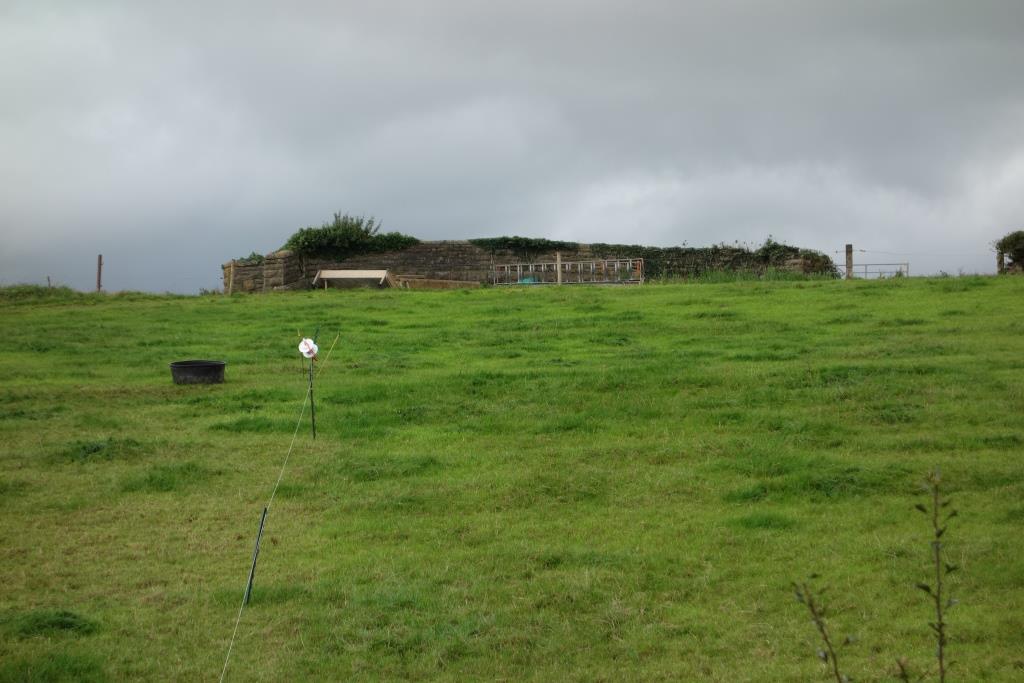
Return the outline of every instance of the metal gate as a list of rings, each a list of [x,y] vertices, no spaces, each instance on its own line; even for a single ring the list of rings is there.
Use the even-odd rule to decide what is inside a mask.
[[[553,262],[521,263],[494,265],[491,275],[491,284],[500,285],[592,284],[642,284],[644,280],[644,264],[642,258],[621,258],[571,261],[562,261],[560,258]]]

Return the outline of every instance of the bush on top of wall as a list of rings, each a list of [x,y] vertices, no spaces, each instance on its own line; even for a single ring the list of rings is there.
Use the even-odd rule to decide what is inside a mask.
[[[752,250],[745,246],[721,244],[708,247],[660,247],[598,243],[590,244],[592,252],[599,257],[643,258],[647,277],[685,276],[708,271],[758,271],[785,266],[785,262],[792,259],[802,259],[809,264],[811,272],[833,275],[837,274],[834,264],[828,256],[816,251],[795,247],[777,242],[770,237],[759,248]]]
[[[509,250],[527,259],[533,254],[560,250],[575,251],[580,247],[579,243],[573,242],[514,236],[503,236],[501,237],[469,239],[470,243],[480,248],[493,252],[499,250]]]
[[[323,223],[319,228],[311,226],[298,230],[289,238],[283,247],[301,255],[340,259],[359,254],[399,250],[407,248],[420,242],[417,238],[397,232],[379,233],[381,224],[373,218],[353,217],[347,214],[335,213],[332,221]]]

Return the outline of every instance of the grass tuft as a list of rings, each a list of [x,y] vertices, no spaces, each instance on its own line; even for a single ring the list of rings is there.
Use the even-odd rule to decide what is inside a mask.
[[[130,459],[143,453],[146,449],[143,444],[133,438],[123,438],[109,437],[105,439],[93,440],[76,440],[68,444],[57,454],[60,459],[72,462],[87,462],[110,461],[116,459]]]
[[[335,469],[343,476],[355,482],[371,482],[422,476],[441,469],[443,465],[439,460],[431,456],[411,456],[407,457],[395,456],[382,456],[370,458],[357,456],[351,456],[338,462]]]
[[[29,488],[29,484],[23,480],[7,479],[0,479],[0,503],[6,497],[21,494]]]
[[[290,423],[284,420],[257,416],[250,416],[213,424],[209,429],[237,433],[290,433],[294,428],[294,423]]]
[[[8,629],[16,635],[23,638],[50,635],[60,633],[67,633],[75,635],[88,635],[94,633],[97,629],[97,624],[93,621],[73,612],[66,610],[34,610],[12,616],[7,622]]]
[[[154,466],[141,475],[131,476],[124,479],[121,484],[121,490],[125,492],[139,492],[162,493],[177,491],[206,480],[213,476],[214,472],[195,462]]]
[[[797,522],[792,518],[781,514],[768,512],[762,512],[758,513],[753,513],[734,519],[733,524],[739,528],[753,530],[782,530],[791,529],[797,526]]]

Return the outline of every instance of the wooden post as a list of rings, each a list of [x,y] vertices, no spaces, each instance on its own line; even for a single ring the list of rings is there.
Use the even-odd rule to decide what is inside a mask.
[[[101,253],[97,258],[97,267],[96,292],[102,292],[102,274],[103,258]]]
[[[562,285],[562,267],[561,254],[559,250],[556,254],[557,283],[558,285]]]
[[[846,244],[845,247],[846,273],[846,279],[853,279],[853,244]]]
[[[1005,262],[1004,253],[1001,251],[997,251],[997,269],[996,274],[1002,274],[1005,269]]]
[[[46,279],[47,279],[47,286],[48,288],[52,288],[52,285],[50,276],[48,275]]]
[[[235,261],[231,260],[229,267],[229,274],[227,292],[229,296],[233,294],[233,289],[235,273]]]

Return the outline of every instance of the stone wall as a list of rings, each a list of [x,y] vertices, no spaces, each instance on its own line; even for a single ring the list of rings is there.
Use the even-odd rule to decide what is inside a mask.
[[[262,264],[250,265],[242,261],[234,261],[223,265],[224,291],[253,292],[309,288],[317,271],[321,269],[386,269],[397,275],[416,275],[431,279],[485,282],[489,280],[493,265],[526,262],[555,262],[555,252],[518,253],[508,249],[488,250],[466,241],[433,241],[419,243],[404,250],[357,255],[340,261],[305,257],[286,250],[268,254]],[[707,271],[724,270],[762,270],[769,267],[805,272],[823,272],[821,263],[800,258],[796,248],[787,248],[769,262],[745,249],[729,247],[694,248],[682,247],[661,248],[630,245],[580,244],[576,250],[560,249],[563,262],[583,259],[644,257],[647,276],[693,277]],[[831,261],[822,256],[830,269]]]
[[[223,289],[224,293],[235,292],[261,292],[264,288],[264,264],[249,264],[242,261],[234,261],[223,265]]]
[[[386,269],[397,275],[418,275],[430,279],[487,282],[494,264],[521,262],[523,257],[508,250],[489,251],[476,246],[467,241],[434,241],[420,243],[400,251],[366,254],[350,257],[341,261],[304,257],[287,250],[269,253],[262,265],[245,265],[235,260],[233,289],[230,283],[231,273],[231,262],[222,265],[224,291],[255,292],[308,288],[317,271],[323,269]],[[562,250],[562,259],[591,258],[588,248],[575,252]],[[530,254],[532,261],[554,261],[555,253]]]

